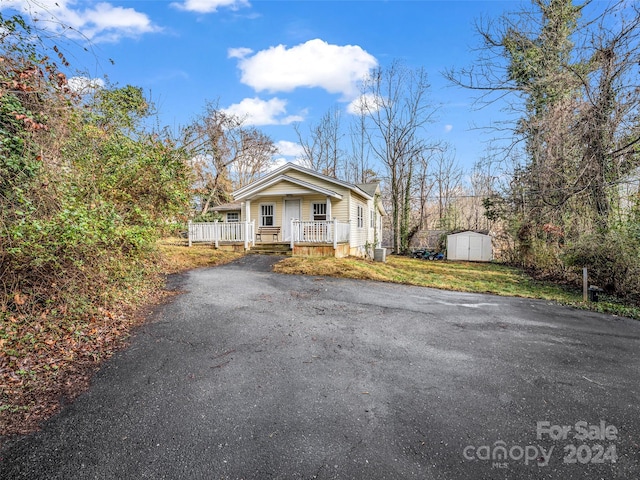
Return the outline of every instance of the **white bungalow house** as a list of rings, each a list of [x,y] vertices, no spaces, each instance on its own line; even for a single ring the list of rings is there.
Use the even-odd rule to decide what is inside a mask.
[[[380,189],[378,184],[353,184],[330,177],[292,163],[288,163],[263,177],[233,192],[233,202],[213,208],[223,216],[223,221],[212,224],[189,224],[189,241],[214,241],[218,247],[230,246],[248,249],[267,244],[285,245],[296,255],[328,255],[339,256],[354,255],[361,256],[380,244],[382,237],[382,217],[385,213],[380,200]]]

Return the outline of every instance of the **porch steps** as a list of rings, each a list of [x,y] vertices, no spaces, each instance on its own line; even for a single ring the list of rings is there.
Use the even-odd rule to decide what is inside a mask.
[[[291,248],[289,244],[279,243],[258,243],[251,247],[248,253],[253,254],[263,254],[280,255],[291,256],[292,252]]]

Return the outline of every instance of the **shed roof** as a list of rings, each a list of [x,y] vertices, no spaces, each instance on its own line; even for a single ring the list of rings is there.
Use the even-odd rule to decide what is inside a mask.
[[[466,231],[461,231],[449,234],[450,235],[470,235],[491,236],[485,231],[480,231],[464,230]]]

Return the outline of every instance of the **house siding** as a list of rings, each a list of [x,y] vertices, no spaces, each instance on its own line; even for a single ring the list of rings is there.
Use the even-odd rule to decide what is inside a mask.
[[[288,194],[293,195],[302,195],[309,191],[304,187],[286,181],[282,181],[278,183],[267,188],[260,192],[260,196],[269,196],[273,195],[280,196]]]
[[[322,179],[296,171],[289,171],[285,174],[288,176],[295,179],[304,181],[335,192],[343,196],[343,197],[347,195],[352,191],[349,189],[333,183],[331,183]]]
[[[253,190],[245,190],[238,196],[242,206],[242,221],[247,219],[255,221],[256,228],[260,226],[260,207],[264,204],[272,204],[274,208],[274,225],[282,228],[279,240],[284,240],[287,228],[283,225],[285,200],[300,200],[300,220],[307,221],[313,220],[312,203],[326,203],[329,197],[331,204],[331,210],[327,220],[336,219],[340,222],[349,223],[350,240],[348,244],[343,244],[342,256],[348,252],[353,255],[365,255],[365,245],[374,245],[376,228],[371,228],[372,216],[374,210],[373,220],[378,226],[379,210],[373,199],[369,199],[367,194],[343,182],[336,183],[299,170],[294,167],[278,171],[275,175],[285,175],[274,184],[262,189],[258,183]],[[358,227],[358,207],[362,207],[362,227]],[[321,191],[335,192],[336,196],[328,196]],[[299,180],[309,186],[292,183]],[[247,202],[250,202],[250,211],[247,212]],[[252,198],[249,200],[241,201],[244,198]],[[342,196],[341,200],[335,197]],[[288,181],[287,177],[293,180]]]
[[[350,233],[350,244],[352,248],[362,250],[368,241],[369,225],[369,215],[370,203],[364,198],[354,194],[351,195],[350,210],[352,220],[351,224]],[[363,225],[360,229],[358,226],[357,215],[359,205],[363,210]],[[364,252],[359,252],[360,254]]]

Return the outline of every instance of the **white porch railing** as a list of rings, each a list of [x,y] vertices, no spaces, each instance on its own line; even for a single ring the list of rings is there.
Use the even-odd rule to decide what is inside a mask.
[[[246,248],[255,243],[255,221],[249,222],[217,222],[196,223],[188,222],[188,236],[189,246],[197,242],[213,242],[217,248],[220,242],[244,242]]]
[[[334,248],[337,248],[338,243],[345,243],[349,242],[349,237],[350,227],[349,223],[338,222],[335,218],[333,221],[305,221],[291,220],[291,248],[298,243],[322,243],[333,244]]]

